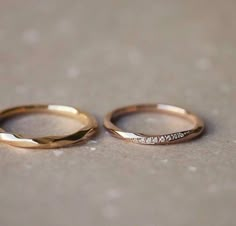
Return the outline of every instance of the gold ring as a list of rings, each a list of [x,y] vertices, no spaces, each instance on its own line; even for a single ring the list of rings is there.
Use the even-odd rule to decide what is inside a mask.
[[[115,110],[107,114],[104,120],[104,127],[114,136],[121,139],[133,142],[134,143],[148,145],[165,144],[178,143],[186,141],[194,138],[198,136],[203,132],[204,128],[204,122],[198,117],[194,114],[182,108],[174,106],[163,104],[141,104],[139,105],[134,105],[121,108]],[[193,123],[193,128],[189,130],[182,131],[168,134],[154,135],[124,131],[116,126],[114,123],[117,119],[127,114],[133,113],[136,112],[157,112],[172,115],[178,116],[190,121]]]
[[[62,147],[66,146],[85,141],[95,134],[98,126],[96,121],[94,117],[87,113],[83,112],[76,108],[67,106],[57,105],[30,105],[26,106],[21,106],[1,111],[0,114],[0,121],[4,120],[10,117],[21,114],[35,113],[44,112],[56,114],[66,116],[80,120],[84,125],[84,127],[78,131],[72,134],[65,136],[51,136],[35,138],[27,138],[17,134],[10,133],[1,128],[0,129],[0,142],[3,142],[13,146],[24,148],[55,148]]]

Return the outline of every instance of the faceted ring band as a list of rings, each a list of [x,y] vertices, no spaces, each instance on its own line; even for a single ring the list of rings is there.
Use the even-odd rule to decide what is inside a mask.
[[[80,109],[72,107],[59,105],[29,105],[25,106],[21,106],[1,111],[0,114],[0,122],[17,115],[32,113],[51,113],[68,117],[77,119],[84,125],[81,129],[71,134],[64,136],[51,136],[34,138],[26,137],[21,136],[23,135],[11,133],[6,131],[2,128],[0,128],[0,142],[2,142],[14,146],[24,148],[57,148],[66,146],[86,141],[93,135],[96,133],[98,125],[94,117],[87,113],[80,110]]]
[[[170,105],[162,104],[141,104],[139,105],[134,105],[120,108],[113,111],[109,113],[105,116],[104,123],[104,127],[115,137],[128,141],[139,144],[150,145],[155,145],[162,144],[160,145],[168,144],[184,142],[194,138],[198,136],[203,132],[204,128],[204,123],[199,117],[192,113],[182,108]],[[191,129],[177,132],[166,134],[153,135],[127,131],[124,131],[120,128],[115,125],[115,121],[121,117],[128,114],[136,112],[157,112],[181,117],[182,118],[188,120],[193,123],[193,128]]]

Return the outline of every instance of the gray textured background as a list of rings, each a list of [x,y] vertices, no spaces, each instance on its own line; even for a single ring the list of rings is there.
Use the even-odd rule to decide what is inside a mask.
[[[66,0],[8,0],[0,2],[0,109],[17,105],[35,103],[57,103],[78,106],[96,115],[101,125],[104,114],[114,108],[128,104],[147,102],[161,102],[183,106],[197,113],[207,122],[207,132],[203,137],[194,141],[176,145],[151,147],[129,144],[111,137],[102,129],[94,142],[81,146],[57,150],[33,151],[14,148],[0,144],[0,226],[7,226],[62,226],[71,225],[92,226],[172,226],[236,226],[236,122],[235,118],[236,74],[235,64],[236,56],[236,1],[206,0],[159,1],[123,0],[86,0],[82,1]],[[70,122],[66,123],[60,118],[31,116],[14,120],[5,125],[8,129],[33,134],[42,134],[66,131],[70,130],[75,124]],[[140,115],[129,120],[125,119],[121,122],[124,127],[143,130],[180,128],[181,124],[174,119],[160,118],[150,115],[145,117]]]

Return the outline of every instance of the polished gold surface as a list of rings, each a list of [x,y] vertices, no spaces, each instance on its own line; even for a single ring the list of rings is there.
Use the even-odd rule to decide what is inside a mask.
[[[104,125],[107,130],[115,137],[129,141],[140,144],[154,145],[157,144],[165,144],[178,143],[186,141],[194,138],[198,136],[203,132],[204,128],[204,124],[202,120],[194,114],[184,109],[174,106],[163,104],[142,104],[138,105],[134,105],[121,108],[115,110],[107,114],[104,120]],[[189,130],[179,131],[174,133],[155,135],[124,131],[115,125],[114,122],[119,118],[127,114],[134,113],[136,112],[156,112],[178,116],[190,121],[193,123],[193,128]]]
[[[41,112],[51,113],[73,118],[77,119],[84,124],[84,127],[74,133],[64,136],[50,136],[33,138],[27,137],[23,137],[22,135],[18,134],[11,133],[6,131],[2,128],[0,128],[0,142],[6,143],[13,146],[25,148],[55,148],[62,147],[70,145],[88,140],[92,135],[94,135],[97,129],[97,123],[94,117],[87,113],[83,112],[76,108],[67,106],[57,105],[29,105],[27,106],[21,106],[1,111],[0,114],[0,122],[1,122],[9,118],[20,114],[37,113]]]

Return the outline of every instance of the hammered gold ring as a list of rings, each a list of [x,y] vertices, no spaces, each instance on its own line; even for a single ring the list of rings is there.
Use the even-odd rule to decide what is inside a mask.
[[[178,143],[190,140],[198,136],[203,132],[204,128],[204,123],[199,117],[192,113],[182,108],[170,105],[162,104],[142,104],[138,105],[134,105],[121,108],[115,110],[107,114],[104,120],[104,127],[114,136],[121,139],[135,143],[140,144],[148,145],[167,144]],[[192,129],[176,132],[174,133],[154,135],[150,134],[145,134],[136,132],[124,131],[120,128],[115,125],[116,120],[123,116],[127,114],[134,113],[136,112],[157,112],[165,114],[177,116],[190,121],[193,125]]]
[[[64,136],[52,136],[33,138],[28,137],[24,137],[19,134],[10,133],[6,131],[2,128],[0,128],[0,142],[2,142],[14,146],[24,148],[57,148],[66,146],[86,141],[93,135],[96,133],[98,125],[94,117],[87,113],[80,110],[80,109],[72,107],[59,105],[28,105],[26,106],[21,106],[1,111],[0,114],[0,122],[7,119],[20,114],[37,113],[51,113],[77,119],[84,125],[81,129],[74,133]]]

